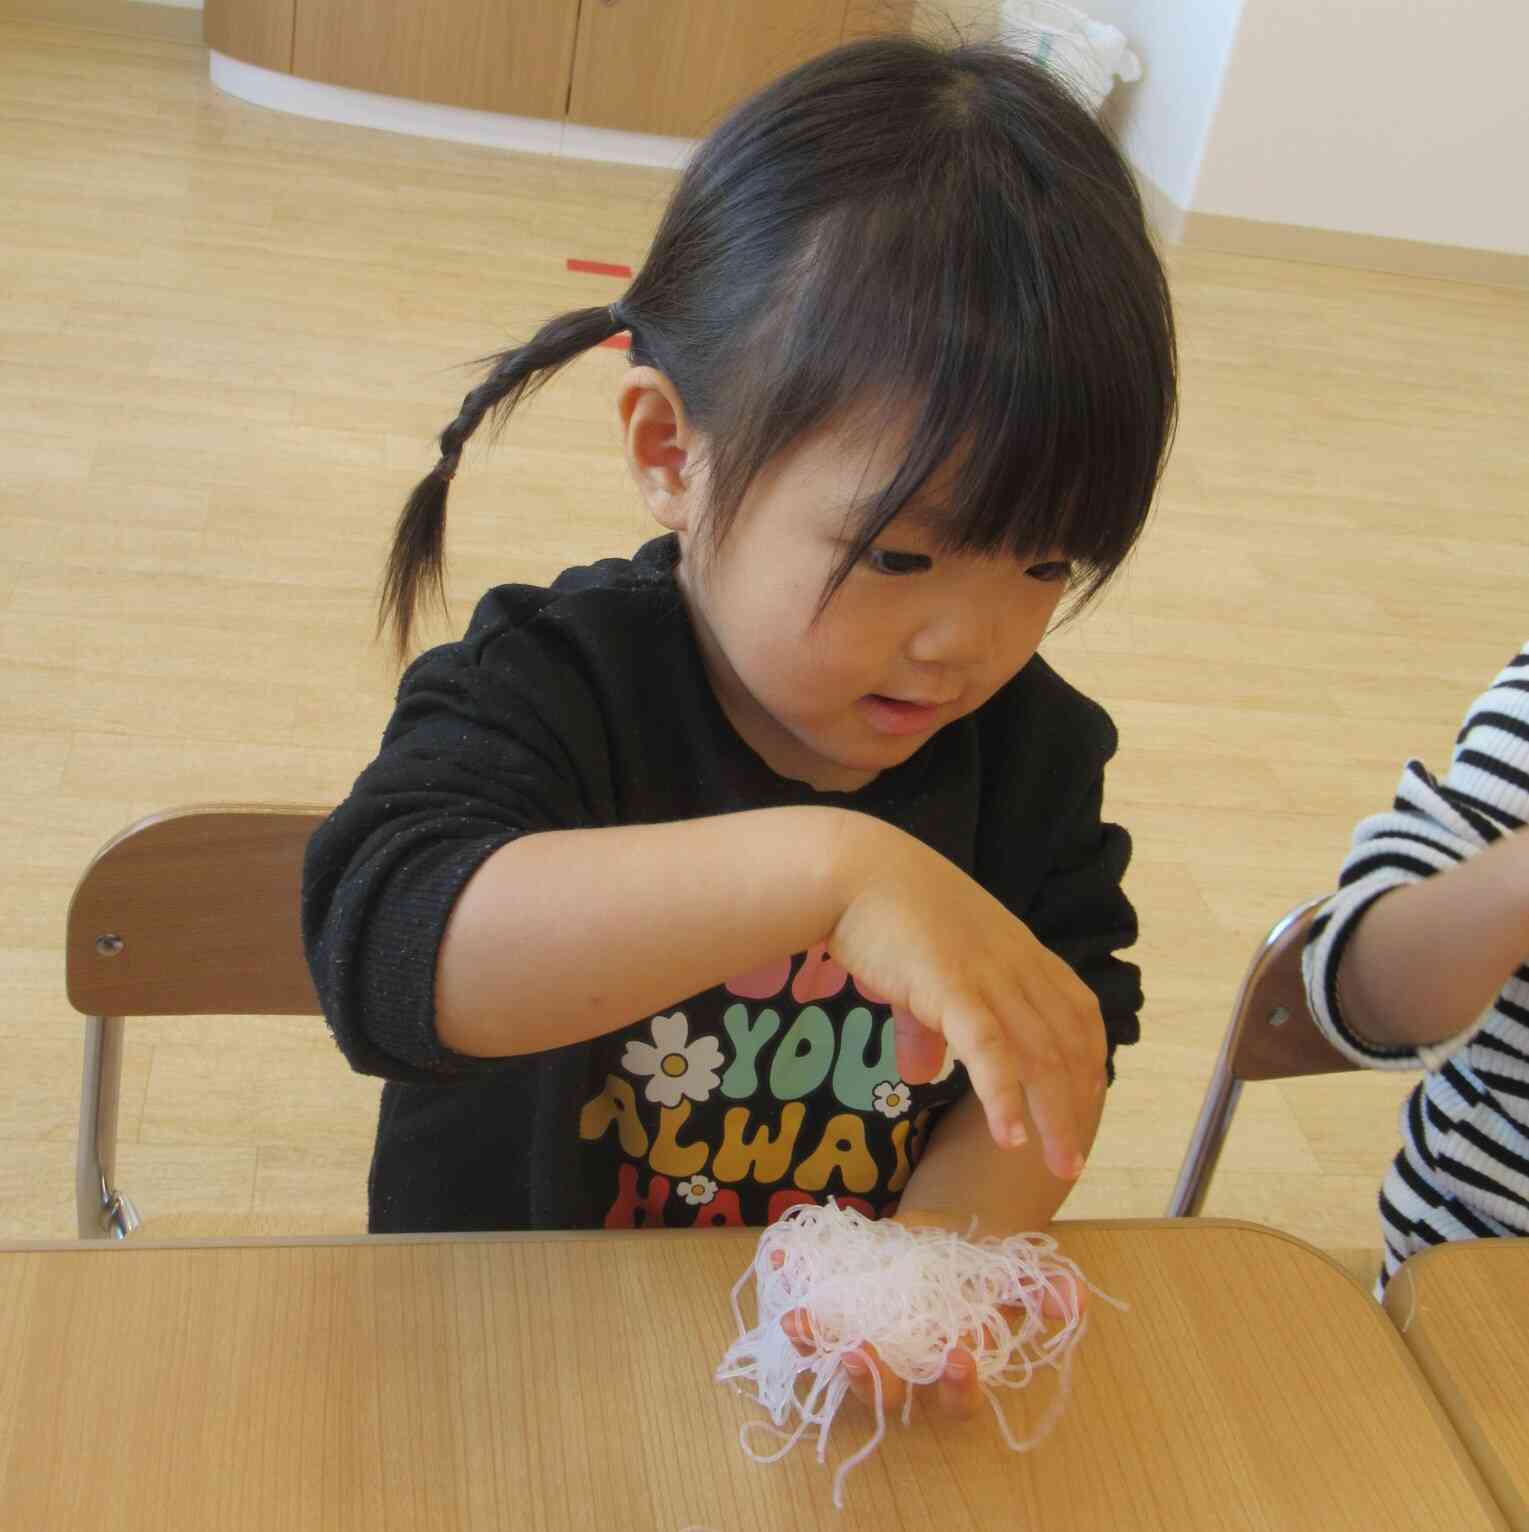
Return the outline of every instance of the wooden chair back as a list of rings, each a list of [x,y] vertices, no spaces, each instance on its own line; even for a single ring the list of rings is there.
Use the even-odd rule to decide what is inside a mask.
[[[299,927],[299,894],[304,849],[328,811],[314,808],[211,805],[178,809],[141,819],[104,846],[84,872],[71,899],[67,922],[67,993],[74,1008],[88,1016],[125,1017],[188,1015],[318,1015],[321,1010],[305,962]]]
[[[1259,1081],[1352,1071],[1360,1067],[1331,1045],[1316,1026],[1307,1003],[1302,967],[1302,956],[1312,919],[1323,900],[1317,899],[1294,909],[1272,929],[1250,964],[1232,1020],[1226,1051],[1232,1077],[1240,1081]]]
[[[1237,995],[1230,1020],[1166,1212],[1172,1218],[1199,1216],[1203,1209],[1244,1082],[1343,1072],[1359,1067],[1331,1045],[1319,1031],[1307,1005],[1301,959],[1311,923],[1323,900],[1315,899],[1294,908],[1274,926],[1255,951]]]

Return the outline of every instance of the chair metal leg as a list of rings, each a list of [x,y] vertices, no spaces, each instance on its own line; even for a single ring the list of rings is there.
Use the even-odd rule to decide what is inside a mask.
[[[1200,1215],[1242,1088],[1242,1082],[1234,1077],[1224,1050],[1210,1084],[1167,1210],[1167,1217],[1193,1217]]]
[[[77,1227],[80,1239],[124,1238],[141,1223],[139,1215],[131,1200],[113,1185],[124,1022],[122,1018],[86,1017],[83,1075],[76,1172]]]

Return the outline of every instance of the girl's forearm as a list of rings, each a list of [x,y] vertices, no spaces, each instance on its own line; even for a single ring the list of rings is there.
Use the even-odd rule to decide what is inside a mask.
[[[1463,1031],[1490,1003],[1529,954],[1529,830],[1513,833],[1456,867],[1383,895],[1364,913],[1341,959],[1339,990],[1344,1018],[1350,1029],[1364,1039],[1386,1046],[1413,1047],[1441,1042]]]
[[[436,1029],[443,1043],[461,1053],[482,1057],[516,1056],[571,1044],[618,1029],[710,987],[810,947],[830,934],[846,903],[850,854],[887,827],[867,816],[834,808],[806,806],[751,811],[667,824],[534,833],[511,843],[487,859],[464,889],[450,918],[436,965]]]
[[[1030,1124],[1028,1143],[1017,1149],[1001,1149],[993,1142],[981,1103],[973,1092],[953,1104],[940,1120],[899,1201],[898,1219],[913,1225],[933,1223],[965,1234],[974,1214],[978,1219],[976,1234],[1001,1236],[1045,1229],[1076,1183],[1053,1176],[1046,1166],[1040,1133]],[[1105,1094],[1101,1091],[1087,1111],[1078,1115],[1085,1157],[1092,1146],[1102,1114]]]

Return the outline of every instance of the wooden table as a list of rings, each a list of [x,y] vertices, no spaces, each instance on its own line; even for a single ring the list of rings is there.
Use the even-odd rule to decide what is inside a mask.
[[[1425,1529],[1461,1532],[1507,1525],[1393,1325],[1346,1273],[1299,1241],[1248,1224],[1203,1221],[1063,1224],[1063,1246],[1100,1287],[1132,1304],[1127,1314],[1101,1305],[1080,1354],[1072,1399],[1055,1435],[1025,1457],[1005,1450],[989,1417],[956,1424],[918,1410],[849,1481],[847,1511],[831,1508],[831,1468],[865,1439],[869,1417],[854,1406],[840,1413],[827,1469],[803,1446],[779,1466],[756,1466],[738,1448],[738,1424],[763,1412],[711,1378],[733,1332],[727,1292],[754,1249],[748,1231],[91,1246],[6,1247],[0,1251],[0,1526],[31,1532],[440,1529],[444,1532],[683,1532],[1026,1529]],[[1044,1405],[1049,1381],[1016,1398],[1010,1417],[1021,1430]]]
[[[1529,1239],[1492,1239],[1439,1246],[1409,1258],[1388,1285],[1385,1306],[1514,1528],[1529,1529],[1529,1252]]]

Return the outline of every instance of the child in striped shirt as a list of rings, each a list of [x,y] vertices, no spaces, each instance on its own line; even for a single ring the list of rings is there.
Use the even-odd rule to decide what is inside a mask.
[[[1314,919],[1303,961],[1308,999],[1318,1025],[1338,1049],[1365,1067],[1428,1071],[1401,1109],[1402,1144],[1378,1197],[1386,1252],[1377,1297],[1406,1256],[1444,1241],[1529,1233],[1529,796],[1529,648],[1528,643],[1469,709],[1447,775],[1440,782],[1416,759],[1406,765],[1392,809],[1359,823],[1334,896]]]

